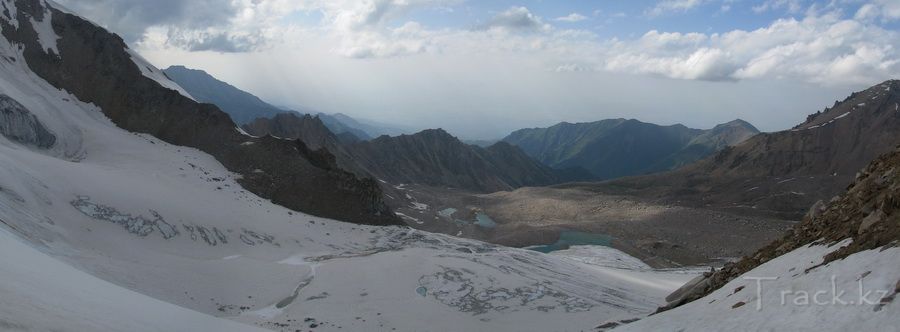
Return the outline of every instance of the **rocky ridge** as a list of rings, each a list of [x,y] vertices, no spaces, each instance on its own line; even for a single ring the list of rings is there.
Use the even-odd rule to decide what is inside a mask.
[[[892,151],[900,142],[900,81],[890,80],[853,94],[791,130],[757,135],[735,146],[729,147],[705,159],[670,172],[612,180],[602,183],[571,184],[565,186],[609,194],[635,196],[663,203],[721,209],[741,214],[799,220],[814,202],[828,199],[842,192],[847,185],[852,182],[856,173],[879,155]]]
[[[0,16],[0,29],[7,40],[20,48],[24,58],[31,70],[52,85],[70,92],[84,102],[96,104],[118,127],[134,132],[150,134],[172,144],[197,148],[212,155],[230,170],[243,176],[240,182],[248,190],[289,208],[325,217],[367,224],[401,224],[383,201],[379,186],[372,179],[362,179],[337,167],[328,151],[311,149],[299,141],[287,141],[269,137],[250,137],[241,133],[229,117],[215,106],[196,102],[184,94],[165,86],[145,74],[154,68],[141,68],[138,61],[121,38],[79,17],[53,7],[40,0],[15,0],[11,13]],[[22,24],[24,17],[39,22],[49,22],[49,29],[59,37],[52,46],[41,39],[34,24]]]
[[[779,239],[735,263],[728,263],[720,270],[708,273],[686,285],[668,297],[669,304],[659,310],[665,311],[706,296],[741,275],[771,260],[809,244],[820,245],[832,245],[847,239],[853,239],[849,244],[825,256],[824,261],[817,266],[843,259],[860,251],[900,246],[900,146],[892,152],[878,158],[858,174],[854,183],[849,186],[846,193],[835,197],[828,202],[820,201],[810,208],[803,221]]]

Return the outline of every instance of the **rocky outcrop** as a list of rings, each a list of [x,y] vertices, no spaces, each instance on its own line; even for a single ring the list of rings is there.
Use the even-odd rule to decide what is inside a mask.
[[[31,24],[12,25],[8,20],[0,20],[3,36],[12,43],[20,45],[28,66],[39,76],[55,87],[68,91],[84,102],[96,104],[117,126],[130,131],[150,134],[168,143],[196,148],[212,155],[228,169],[243,176],[240,182],[247,190],[289,208],[324,217],[364,224],[401,224],[382,200],[379,186],[371,179],[361,179],[327,161],[334,158],[324,151],[313,151],[301,142],[266,137],[256,138],[241,134],[229,116],[213,105],[199,103],[144,76],[128,52],[128,47],[121,38],[77,16],[50,8],[52,28],[60,38],[56,41],[59,54],[44,50]],[[42,0],[16,0],[17,17],[43,17],[46,10]]]
[[[13,141],[18,143],[35,146],[44,149],[52,147],[56,142],[56,136],[46,129],[42,123],[22,105],[15,100],[5,95],[0,94],[0,134]]]
[[[258,118],[242,126],[245,131],[254,136],[262,136],[269,135],[280,138],[295,139],[299,139],[312,149],[328,148],[332,148],[340,144],[339,140],[323,123],[320,118],[305,114],[291,113],[282,113],[269,118]]]
[[[353,143],[346,143],[331,131],[318,116],[314,117],[307,114],[301,115],[297,113],[283,113],[270,118],[259,118],[241,127],[248,133],[255,136],[264,136],[269,135],[274,137],[294,140],[298,139],[311,149],[322,149],[331,153],[334,157],[336,165],[363,178],[373,177],[365,169],[355,162],[354,158],[344,145]],[[351,136],[353,134],[345,133]]]
[[[703,297],[722,287],[730,281],[771,260],[809,244],[830,245],[846,239],[853,239],[849,244],[827,255],[820,266],[836,260],[840,260],[862,251],[900,245],[900,146],[892,152],[878,158],[858,174],[855,181],[843,195],[835,197],[827,203],[818,203],[805,215],[803,222],[797,225],[783,237],[735,263],[726,264],[722,269],[708,273],[690,282],[668,297],[669,304],[659,310],[667,310]]]

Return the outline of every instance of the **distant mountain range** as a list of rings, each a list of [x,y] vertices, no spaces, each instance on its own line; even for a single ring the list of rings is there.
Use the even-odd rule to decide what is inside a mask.
[[[407,129],[401,129],[371,121],[359,120],[340,113],[329,115],[320,113],[312,115],[282,110],[249,93],[217,79],[203,71],[174,66],[165,70],[166,74],[179,84],[197,100],[217,105],[234,118],[243,120],[238,122],[244,131],[256,137],[270,136],[287,139],[299,139],[312,150],[324,149],[334,157],[336,165],[361,177],[373,177],[396,184],[409,183],[464,189],[479,192],[489,192],[514,189],[525,186],[541,186],[594,178],[586,171],[575,167],[558,170],[544,165],[528,156],[518,148],[504,142],[497,142],[485,147],[467,144],[440,129],[428,130],[406,135]]]
[[[900,81],[892,80],[855,93],[832,107],[812,115],[803,123],[790,130],[757,135],[736,146],[729,147],[703,160],[672,172],[617,180],[596,184],[572,184],[565,187],[578,187],[606,193],[634,195],[659,200],[699,206],[708,206],[797,220],[818,200],[827,200],[839,193],[854,179],[858,171],[880,154],[891,152],[900,142]]]
[[[561,171],[550,168],[529,157],[518,148],[504,142],[500,142],[486,148],[464,143],[441,129],[426,130],[412,135],[382,136],[369,141],[345,142],[325,128],[320,118],[307,115],[281,114],[271,119],[262,118],[243,126],[244,131],[256,136],[271,135],[277,137],[302,140],[311,148],[325,148],[336,157],[338,166],[361,175],[369,175],[394,184],[417,184],[464,189],[480,192],[491,192],[512,189],[525,186],[540,186],[590,178],[585,171],[571,170]]]
[[[321,118],[328,126],[329,117],[359,131],[372,138],[385,135],[390,136],[397,136],[405,134],[411,134],[419,131],[419,129],[391,124],[387,124],[365,119],[351,117],[341,113],[335,113]]]
[[[383,136],[367,142],[361,142],[351,146],[358,161],[379,177],[393,183],[415,183],[436,186],[447,186],[485,192],[508,190],[525,186],[543,186],[567,181],[565,173],[552,169],[529,157],[518,148],[502,141],[486,148],[466,144],[441,129],[431,129],[414,134],[394,137]]]
[[[587,170],[600,179],[609,179],[626,176],[645,174],[673,169],[703,158],[725,147],[739,143],[759,133],[755,127],[745,121],[737,120],[717,126],[709,130],[692,129],[682,125],[663,126],[634,120],[618,119],[612,119],[586,123],[561,123],[548,128],[538,128],[517,130],[502,140],[522,148],[527,154],[552,167],[559,168],[581,167]]]
[[[171,66],[163,71],[169,78],[183,88],[198,101],[217,105],[233,119],[239,125],[247,124],[259,118],[271,118],[281,113],[302,113],[274,106],[249,93],[216,78],[204,71],[187,68],[183,66]],[[355,119],[344,114],[331,114],[317,113],[322,122],[334,133],[340,136],[344,141],[367,140],[382,135],[397,135],[412,132],[408,129],[398,129],[393,126],[364,120]]]

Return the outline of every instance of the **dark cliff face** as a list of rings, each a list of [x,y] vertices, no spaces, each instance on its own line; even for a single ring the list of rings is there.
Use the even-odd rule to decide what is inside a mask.
[[[299,139],[315,150],[324,147],[329,148],[339,143],[339,139],[329,130],[319,118],[308,115],[302,115],[294,113],[283,113],[270,118],[258,118],[242,126],[243,129],[252,135],[257,136],[271,135],[276,137],[294,139]]]
[[[22,45],[27,64],[35,73],[56,87],[69,91],[83,101],[97,105],[118,126],[129,131],[147,133],[172,144],[197,148],[212,155],[231,171],[244,175],[241,183],[246,189],[283,206],[319,216],[357,223],[384,225],[401,223],[383,202],[378,185],[372,179],[360,179],[336,166],[327,152],[311,150],[301,142],[281,140],[271,137],[253,138],[240,134],[230,117],[212,105],[198,103],[145,77],[132,60],[122,39],[83,19],[51,8],[53,30],[61,37],[57,42],[60,55],[41,49],[36,33],[30,24],[20,24],[18,29],[4,20],[0,20],[3,36],[14,43]],[[44,9],[41,0],[17,0],[18,17],[43,17]]]
[[[316,117],[294,113],[281,113],[272,118],[259,118],[241,127],[253,136],[263,136],[270,135],[278,138],[291,139],[299,139],[312,149],[325,149],[333,155],[337,165],[343,169],[352,172],[362,178],[372,178],[370,174],[354,160],[354,158],[346,148],[343,140],[329,130],[320,117]]]
[[[17,101],[4,94],[0,94],[0,134],[15,142],[46,149],[52,147],[56,142],[56,136],[52,133],[27,109]]]

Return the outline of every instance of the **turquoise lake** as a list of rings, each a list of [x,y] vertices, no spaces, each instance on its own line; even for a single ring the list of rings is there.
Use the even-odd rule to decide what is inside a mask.
[[[541,245],[526,247],[525,249],[532,250],[545,253],[549,253],[555,251],[567,249],[572,246],[585,245],[594,245],[609,246],[613,238],[610,235],[581,232],[577,231],[564,231],[560,234],[560,238],[555,243],[547,245]]]

